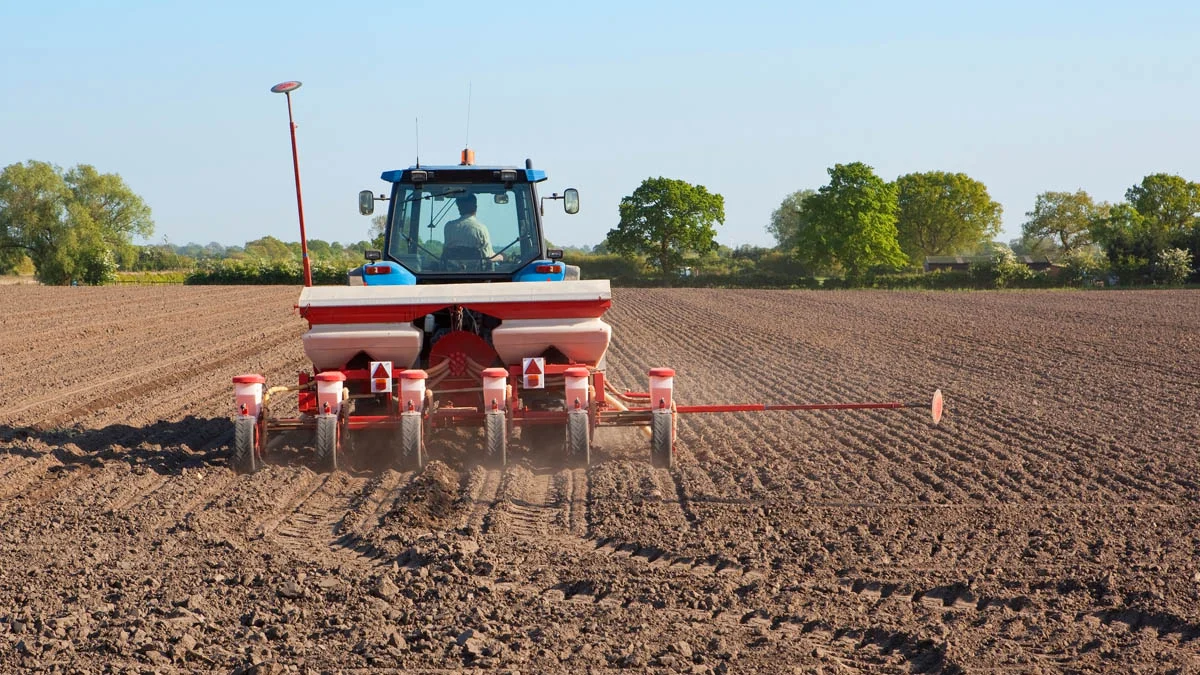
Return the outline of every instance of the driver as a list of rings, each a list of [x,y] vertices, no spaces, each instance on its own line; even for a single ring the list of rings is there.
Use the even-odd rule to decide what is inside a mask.
[[[465,248],[474,250],[479,252],[481,258],[488,260],[501,260],[502,256],[496,254],[492,249],[489,230],[476,216],[477,208],[477,198],[475,194],[469,193],[455,198],[460,217],[445,224],[445,248]]]

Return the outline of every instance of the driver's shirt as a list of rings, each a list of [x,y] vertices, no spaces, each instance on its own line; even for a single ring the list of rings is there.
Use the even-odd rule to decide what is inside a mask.
[[[495,255],[490,242],[490,232],[473,214],[447,222],[445,226],[445,247],[467,247],[481,251],[481,257],[490,258]]]

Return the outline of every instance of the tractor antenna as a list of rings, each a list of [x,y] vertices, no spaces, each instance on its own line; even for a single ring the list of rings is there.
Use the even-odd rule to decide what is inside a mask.
[[[472,84],[469,80],[468,95],[467,117],[466,122],[466,141],[463,147],[470,148],[469,139],[470,122],[471,104]]]
[[[416,168],[420,168],[419,157],[419,117],[414,117],[415,137],[416,163]]]

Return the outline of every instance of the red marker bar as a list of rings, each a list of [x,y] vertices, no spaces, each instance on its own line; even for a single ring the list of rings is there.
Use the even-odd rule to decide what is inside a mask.
[[[882,402],[880,403],[844,403],[822,404],[750,404],[677,406],[676,411],[680,413],[715,413],[738,412],[778,411],[825,410],[863,409],[886,409],[928,407],[925,403],[914,404],[895,402]]]
[[[676,413],[717,413],[740,412],[778,411],[833,410],[868,409],[894,409],[925,408],[930,410],[934,424],[938,424],[942,416],[944,404],[941,392],[936,390],[930,403],[881,402],[857,403],[795,404],[753,404],[676,406]]]

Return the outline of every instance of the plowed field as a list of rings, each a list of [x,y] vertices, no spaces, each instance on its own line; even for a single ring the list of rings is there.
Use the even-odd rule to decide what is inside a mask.
[[[305,367],[295,288],[21,288],[0,290],[0,668],[73,672],[442,670],[763,672],[1196,671],[1200,664],[1200,298],[1197,292],[922,293],[618,290],[607,318],[615,330],[608,375],[619,387],[642,389],[649,366],[673,366],[679,403],[923,401],[940,386],[948,408],[939,428],[920,410],[699,415],[680,419],[677,470],[653,469],[639,433],[602,430],[590,469],[571,469],[518,452],[504,471],[475,464],[458,438],[417,474],[377,466],[365,455],[345,472],[316,473],[305,453],[285,450],[261,472],[240,476],[230,469],[232,375],[259,371],[279,385]]]

